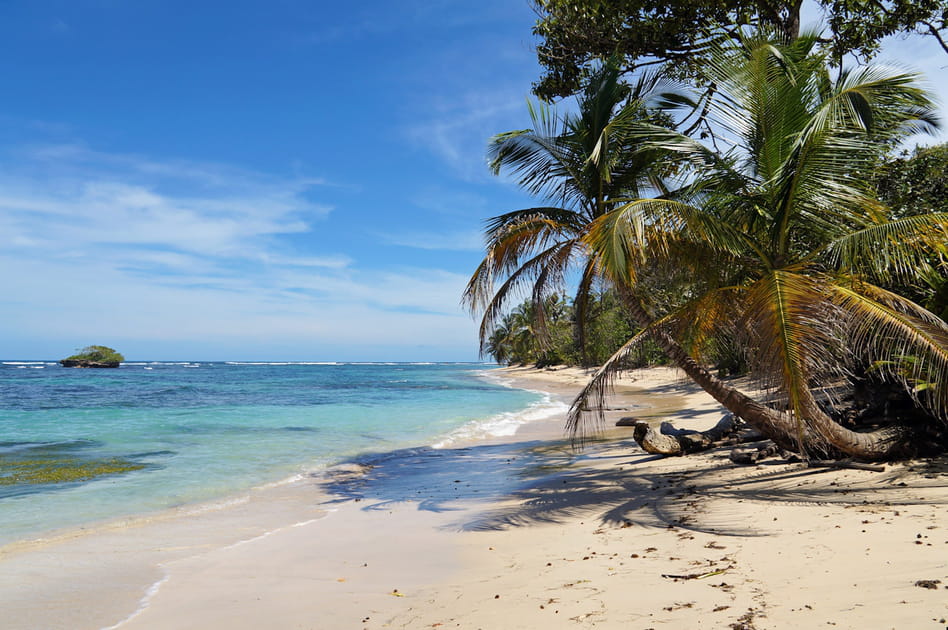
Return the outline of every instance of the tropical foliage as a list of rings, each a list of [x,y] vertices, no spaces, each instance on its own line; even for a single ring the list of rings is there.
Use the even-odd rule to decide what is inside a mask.
[[[125,360],[122,354],[111,348],[99,345],[91,345],[78,350],[76,354],[66,358],[67,361],[85,361],[101,363],[106,363],[121,362]]]
[[[887,160],[880,166],[875,175],[876,184],[880,197],[892,210],[894,216],[907,217],[933,212],[948,212],[948,143],[930,147],[917,148],[910,154],[906,152],[899,156]],[[917,282],[887,287],[899,294],[914,300],[944,320],[948,320],[948,251],[943,247],[932,252],[920,268]]]
[[[784,41],[796,38],[800,33],[802,0],[560,0],[533,0],[539,18],[533,31],[540,39],[537,49],[539,61],[545,73],[533,87],[537,96],[548,99],[576,93],[585,77],[597,61],[619,54],[627,72],[659,64],[681,75],[699,74],[712,49],[710,44],[720,37],[738,38],[746,27],[761,27],[777,32]],[[944,37],[948,26],[948,3],[943,0],[889,0],[885,2],[854,2],[850,0],[816,0],[827,21],[827,37],[822,40],[835,61],[853,53],[868,59],[876,52],[882,39],[898,33],[916,32],[932,37],[948,53]]]
[[[532,364],[541,367],[552,365],[578,365],[588,367],[600,365],[613,355],[638,328],[613,291],[598,291],[590,297],[585,322],[577,322],[572,304],[564,298],[554,295],[555,304],[546,305],[547,319],[548,343],[542,344],[534,331],[533,302],[525,301],[504,316],[487,338],[484,352],[500,363],[525,365]],[[639,367],[667,362],[666,358],[654,344],[643,344],[636,355],[626,358],[627,367]],[[581,325],[585,326],[585,348],[580,348],[576,328]]]
[[[872,431],[856,431],[838,423],[813,389],[871,369],[876,377],[902,384],[933,417],[944,419],[948,404],[948,324],[885,285],[918,281],[920,269],[948,243],[948,215],[939,212],[895,217],[876,195],[868,176],[885,151],[907,135],[933,128],[933,105],[913,75],[872,65],[841,72],[833,79],[816,35],[807,34],[786,43],[771,35],[750,36],[709,49],[703,74],[715,82],[713,97],[701,90],[704,110],[716,133],[709,146],[650,115],[640,91],[634,116],[625,115],[617,99],[599,100],[604,77],[617,89],[615,63],[596,71],[580,99],[580,112],[602,112],[600,118],[566,117],[558,130],[547,110],[533,110],[546,133],[520,132],[498,136],[492,147],[495,170],[504,165],[521,176],[520,184],[537,195],[566,203],[501,215],[489,224],[487,255],[470,282],[466,296],[472,307],[484,309],[483,335],[500,316],[514,287],[530,286],[533,305],[543,304],[550,286],[565,279],[567,264],[580,262],[577,319],[584,321],[590,287],[599,279],[615,287],[625,309],[643,328],[605,363],[574,404],[569,422],[578,432],[601,405],[611,380],[637,346],[649,338],[720,402],[782,445],[806,453],[845,453],[870,458],[890,457],[917,443],[920,427],[898,422]],[[702,364],[710,350],[736,346],[775,399],[766,406],[714,377]],[[700,104],[686,91],[665,94],[664,107],[694,111]],[[655,277],[683,278],[674,296],[657,299]],[[665,183],[676,174],[678,189]]]

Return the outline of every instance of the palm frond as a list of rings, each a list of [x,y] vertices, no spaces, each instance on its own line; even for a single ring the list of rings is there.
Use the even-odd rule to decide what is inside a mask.
[[[933,213],[922,215],[916,215],[866,226],[848,233],[826,244],[822,252],[833,266],[847,273],[863,274],[876,279],[889,280],[901,278],[915,278],[929,266],[927,258],[941,245],[948,243],[948,213]]]
[[[833,304],[827,299],[824,283],[818,279],[792,270],[771,270],[747,288],[744,314],[741,325],[749,331],[754,349],[749,358],[754,369],[764,385],[786,397],[788,407],[787,411],[796,420],[800,442],[802,444],[805,423],[816,405],[810,389],[816,378],[834,374],[839,368],[839,344],[833,321],[840,321]]]
[[[903,383],[907,391],[913,392],[916,383],[924,381],[932,384],[921,403],[942,419],[948,421],[948,324],[913,302],[884,289],[864,283],[856,283],[849,287],[837,284],[831,287],[834,300],[846,311],[851,313],[849,338],[854,351],[865,356],[872,362],[880,362],[889,377]],[[915,357],[913,362],[892,362],[893,357]]]
[[[485,341],[512,301],[522,299],[529,295],[547,295],[553,291],[549,285],[563,278],[563,268],[552,273],[545,268],[549,266],[561,266],[565,268],[570,264],[573,251],[578,245],[578,241],[573,240],[556,244],[520,264],[518,268],[511,272],[500,286],[482,294],[492,296],[482,307],[483,312],[479,329],[482,351]],[[476,282],[473,277],[471,282]]]

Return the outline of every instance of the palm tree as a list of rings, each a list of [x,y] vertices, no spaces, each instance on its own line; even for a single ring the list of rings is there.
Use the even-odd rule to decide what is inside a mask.
[[[661,177],[665,169],[648,150],[633,152],[629,131],[651,115],[646,103],[657,81],[646,77],[631,88],[621,82],[617,63],[613,60],[605,64],[590,77],[573,113],[557,116],[551,107],[541,104],[528,107],[534,128],[503,133],[493,138],[489,147],[490,167],[496,175],[505,170],[518,177],[520,185],[549,204],[510,212],[489,220],[486,231],[486,256],[469,280],[463,300],[472,311],[483,313],[480,330],[483,351],[494,326],[513,302],[527,297],[533,302],[534,331],[541,343],[548,343],[546,298],[562,290],[571,272],[578,272],[578,287],[573,301],[580,348],[585,349],[584,324],[598,274],[582,239],[591,223],[626,200],[641,196],[649,185],[661,189]]]
[[[813,387],[847,375],[853,364],[873,362],[891,378],[907,386],[930,385],[918,398],[935,415],[944,418],[948,404],[948,325],[916,304],[877,285],[913,276],[929,246],[948,243],[948,213],[932,213],[893,220],[868,185],[868,169],[880,153],[910,133],[933,127],[933,105],[913,75],[874,66],[843,73],[832,81],[823,56],[814,52],[816,35],[805,35],[786,45],[758,36],[716,52],[708,71],[716,86],[717,99],[711,108],[718,139],[727,149],[710,148],[678,132],[655,125],[640,125],[639,137],[649,149],[676,153],[691,169],[687,192],[672,199],[640,199],[616,206],[596,219],[582,239],[593,253],[592,262],[620,288],[631,311],[646,328],[604,365],[577,399],[569,416],[572,429],[579,431],[592,403],[604,396],[621,360],[645,333],[652,335],[684,370],[723,405],[784,444],[794,441],[801,452],[837,452],[880,460],[903,451],[911,440],[912,427],[891,425],[869,433],[849,430],[833,420],[813,394]],[[705,340],[728,334],[742,340],[755,373],[783,402],[770,408],[717,380],[695,360]],[[657,263],[718,271],[688,303],[657,322],[644,306],[638,280],[642,266]]]

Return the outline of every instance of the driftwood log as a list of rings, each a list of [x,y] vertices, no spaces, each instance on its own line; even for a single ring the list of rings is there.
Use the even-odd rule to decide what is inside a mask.
[[[651,454],[672,455],[683,455],[709,449],[717,442],[728,436],[737,429],[738,425],[733,414],[729,414],[723,416],[715,426],[708,430],[699,432],[695,431],[678,429],[668,422],[662,422],[658,431],[646,421],[638,420],[633,423],[633,437],[643,450]]]
[[[633,426],[633,439],[648,453],[670,456],[684,455],[706,450],[715,447],[760,442],[750,447],[736,447],[730,453],[730,460],[739,465],[754,465],[766,458],[780,456],[788,463],[798,463],[802,461],[807,467],[841,468],[883,472],[886,467],[856,462],[835,460],[801,460],[799,456],[783,449],[768,440],[762,442],[763,436],[753,431],[746,431],[746,427],[732,413],[723,416],[714,427],[705,431],[678,429],[669,422],[662,422],[657,430],[646,421],[632,417],[623,418],[617,422],[617,426]]]

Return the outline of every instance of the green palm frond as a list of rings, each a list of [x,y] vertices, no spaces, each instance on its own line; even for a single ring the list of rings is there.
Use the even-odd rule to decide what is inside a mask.
[[[872,224],[852,231],[826,244],[823,252],[833,266],[846,272],[864,274],[871,278],[886,280],[901,278],[914,278],[928,268],[928,258],[939,246],[944,247],[948,242],[948,213],[931,213]]]
[[[632,286],[635,281],[636,268],[650,257],[665,257],[675,243],[685,240],[703,243],[721,255],[743,256],[749,253],[764,257],[765,255],[740,227],[686,203],[667,199],[640,199],[622,205],[594,221],[583,239],[594,253],[601,268],[615,281]]]

